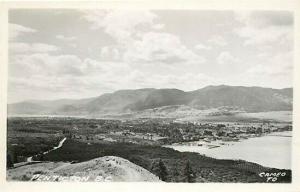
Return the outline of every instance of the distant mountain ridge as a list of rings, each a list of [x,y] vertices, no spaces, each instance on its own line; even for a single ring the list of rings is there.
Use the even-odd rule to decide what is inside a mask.
[[[111,93],[104,94],[98,97],[74,100],[75,99],[64,99],[49,101],[34,100],[16,103],[8,105],[8,115],[14,115],[20,114],[29,115],[95,115],[112,114],[136,112],[156,108],[167,106],[182,105],[197,109],[206,109],[224,107],[235,108],[249,112],[279,111],[292,110],[293,100],[293,89],[291,88],[278,89],[258,87],[230,86],[223,85],[217,86],[209,86],[193,91],[187,91],[187,92],[177,89],[157,89],[151,88],[131,90],[121,90]]]

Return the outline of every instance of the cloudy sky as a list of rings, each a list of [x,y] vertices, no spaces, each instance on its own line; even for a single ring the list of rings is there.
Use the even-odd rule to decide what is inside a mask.
[[[171,10],[141,10],[137,11],[129,10],[67,10],[59,9],[37,10],[9,10],[9,70],[8,99],[9,103],[32,99],[82,98],[95,96],[121,89],[133,89],[150,87],[157,88],[176,88],[188,91],[198,89],[208,85],[217,85],[221,84],[281,88],[292,86],[293,51],[293,13],[283,11],[253,11],[249,12],[233,11]]]

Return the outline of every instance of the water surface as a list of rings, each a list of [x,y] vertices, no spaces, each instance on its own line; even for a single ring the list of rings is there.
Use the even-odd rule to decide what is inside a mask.
[[[287,169],[291,169],[291,142],[292,138],[291,136],[292,132],[277,132],[270,134],[266,136],[251,138],[237,142],[229,142],[219,147],[209,149],[209,148],[201,146],[191,145],[187,143],[180,145],[169,145],[165,147],[170,147],[176,150],[184,152],[197,152],[201,154],[219,159],[238,159],[245,160],[250,162],[254,162],[267,167]]]

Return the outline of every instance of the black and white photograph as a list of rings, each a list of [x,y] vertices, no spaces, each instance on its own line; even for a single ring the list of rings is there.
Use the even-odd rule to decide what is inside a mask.
[[[184,9],[129,9],[99,8],[87,9],[79,8],[9,8],[8,13],[8,39],[6,143],[6,182],[42,182],[149,182],[172,183],[248,183],[291,184],[294,179],[292,161],[292,141],[294,137],[293,110],[295,22],[295,14],[292,10]]]

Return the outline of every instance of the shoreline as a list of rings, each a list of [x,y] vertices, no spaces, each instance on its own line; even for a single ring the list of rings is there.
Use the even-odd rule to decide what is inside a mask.
[[[284,144],[289,143],[292,137],[292,131],[285,131],[283,132],[275,132],[257,137],[250,137],[246,139],[241,139],[238,141],[231,141],[227,142],[219,140],[215,141],[209,143],[201,141],[194,141],[190,142],[174,143],[170,145],[164,145],[161,147],[171,148],[178,151],[183,152],[193,152],[210,157],[218,159],[239,160],[243,160],[249,162],[257,163],[263,166],[274,168],[287,169],[291,169],[289,160],[291,157],[290,150],[286,151],[281,148],[287,147],[277,144],[284,142]],[[274,150],[269,146],[274,144],[278,148],[282,150],[282,156],[278,155],[273,155],[274,156],[278,157],[274,159],[272,158],[268,159],[273,153],[269,150]],[[259,158],[259,154],[261,154],[261,158]],[[265,145],[264,142],[265,140],[267,140]],[[272,161],[274,161],[273,166],[272,165]],[[275,142],[279,139],[278,143]],[[284,155],[285,152],[288,156]],[[258,146],[255,145],[262,144]],[[273,148],[276,150],[276,147]],[[274,154],[277,154],[275,151]],[[271,144],[267,144],[271,142]]]

